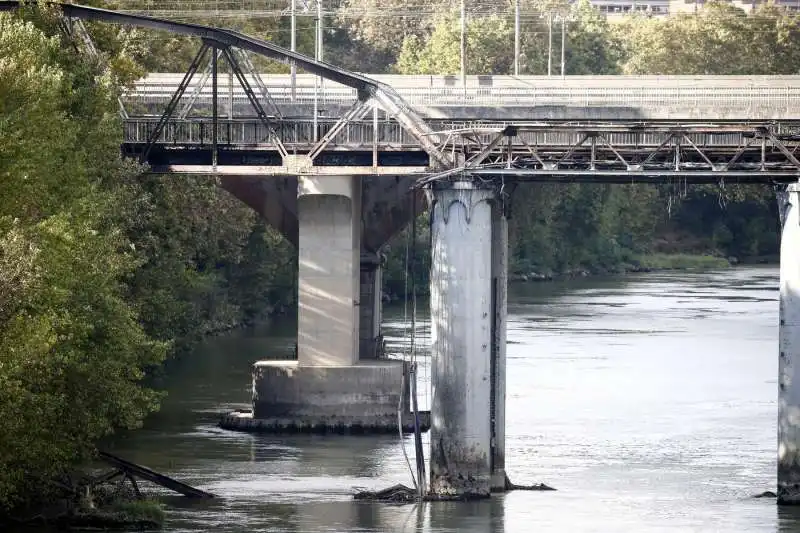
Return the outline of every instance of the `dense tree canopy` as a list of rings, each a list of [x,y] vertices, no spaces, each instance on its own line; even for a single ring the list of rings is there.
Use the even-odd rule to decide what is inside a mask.
[[[92,442],[117,427],[134,427],[156,404],[156,394],[140,386],[145,368],[162,362],[166,346],[148,337],[125,298],[124,278],[134,271],[139,259],[116,222],[113,205],[122,198],[123,190],[110,184],[128,182],[138,170],[120,160],[117,136],[119,124],[114,115],[114,94],[106,83],[93,82],[102,75],[97,66],[78,61],[54,38],[48,38],[31,23],[6,15],[0,17],[0,294],[0,507],[15,503],[19,498],[43,491],[42,481],[90,452]]]
[[[292,251],[248,209],[217,187],[213,179],[176,180],[171,177],[141,177],[141,168],[120,157],[121,128],[116,102],[119,86],[141,71],[125,40],[131,35],[100,29],[98,41],[108,41],[110,70],[61,42],[53,13],[31,12],[24,17],[0,14],[0,416],[0,511],[35,498],[45,497],[54,484],[47,482],[91,454],[96,440],[116,429],[136,427],[158,404],[158,394],[141,385],[147,371],[160,365],[170,349],[185,348],[205,334],[260,318],[292,302]]]

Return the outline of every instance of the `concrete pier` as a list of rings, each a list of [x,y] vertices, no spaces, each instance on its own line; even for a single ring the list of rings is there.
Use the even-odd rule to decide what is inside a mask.
[[[398,408],[408,415],[408,367],[403,361],[375,361],[377,339],[380,335],[380,265],[374,253],[365,264],[362,255],[362,190],[360,178],[351,176],[303,176],[298,179],[297,200],[298,242],[298,328],[296,361],[260,361],[253,366],[253,411],[251,421],[230,418],[231,424],[240,424],[241,429],[285,431],[331,430],[335,431],[382,432],[398,431]],[[361,318],[369,319],[362,329]]]
[[[787,191],[778,195],[782,226],[780,253],[779,338],[779,390],[777,495],[779,504],[800,504],[800,187],[797,183],[788,186]]]
[[[492,486],[493,428],[492,409],[498,389],[492,386],[493,325],[496,321],[493,294],[492,226],[494,190],[478,187],[470,181],[461,181],[433,189],[431,295],[432,378],[433,396],[431,414],[430,493],[436,496],[488,497]]]

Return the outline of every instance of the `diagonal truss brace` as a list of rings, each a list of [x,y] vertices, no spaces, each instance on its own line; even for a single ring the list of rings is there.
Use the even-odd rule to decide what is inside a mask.
[[[64,16],[63,19],[62,28],[69,37],[73,39],[78,39],[82,42],[87,54],[93,58],[99,58],[99,53],[91,37],[81,19],[77,18],[72,18]],[[128,114],[121,98],[117,97],[120,117],[124,120],[129,118]],[[106,73],[110,70],[106,63],[104,70]]]
[[[393,116],[398,123],[417,141],[430,158],[431,166],[436,169],[444,169],[451,168],[453,164],[453,157],[438,148],[443,142],[438,133],[434,132],[422,118],[409,108],[408,104],[390,87],[384,84],[377,84],[366,88],[371,94],[372,98],[380,105],[387,114]]]
[[[280,110],[269,92],[265,83],[253,64],[247,51],[243,49],[234,48],[234,53],[239,56],[244,72],[252,77],[263,99],[268,105],[273,113],[273,116],[280,118],[282,117]]]
[[[174,112],[180,100],[187,88],[203,59],[210,46],[204,41],[200,49],[190,65],[185,75],[171,99],[165,111],[160,118],[156,126],[150,134],[143,152],[139,158],[142,163],[146,162],[149,154],[155,142],[160,136],[163,129],[167,122]]]
[[[222,51],[230,65],[239,82],[242,86],[251,104],[255,110],[260,120],[264,123],[280,154],[284,159],[288,156],[288,152],[279,137],[272,125],[266,113],[257,98],[245,76],[241,69],[237,60],[229,47],[223,47]]]
[[[371,103],[371,98],[367,95],[360,95],[353,105],[331,128],[316,144],[308,153],[308,157],[313,161],[341,131],[346,126],[351,122],[363,119],[372,108]]]
[[[265,83],[260,75],[256,70],[246,50],[232,48],[232,55],[240,60],[243,72],[252,77],[260,93],[262,98],[267,104],[273,116],[280,118],[282,117],[280,110],[276,103],[270,94]],[[212,62],[209,60],[203,73],[188,100],[185,104],[178,115],[179,119],[186,119],[197,101],[211,76]],[[217,49],[217,56],[219,57],[223,55],[222,49],[227,46],[223,45]]]
[[[196,102],[209,79],[212,75],[212,62],[209,58],[205,69],[188,100],[184,105],[178,115],[179,119],[186,119],[191,110]],[[219,48],[215,52],[218,58],[221,56],[222,52]]]

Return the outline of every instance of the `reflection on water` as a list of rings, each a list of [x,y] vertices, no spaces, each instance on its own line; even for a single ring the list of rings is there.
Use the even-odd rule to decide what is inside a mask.
[[[215,427],[216,412],[249,403],[249,364],[261,356],[290,353],[293,324],[280,324],[265,332],[239,333],[213,340],[174,370],[167,384],[170,394],[162,412],[150,418],[145,429],[116,440],[111,450],[220,495],[220,501],[198,504],[171,497],[168,531],[262,531],[423,531],[428,532],[483,531],[800,531],[800,510],[778,510],[774,500],[749,498],[752,494],[774,489],[777,362],[777,268],[759,268],[700,274],[674,273],[641,275],[618,279],[513,286],[510,292],[508,346],[507,466],[512,480],[518,483],[546,482],[560,491],[547,493],[516,492],[478,503],[395,506],[354,503],[351,496],[356,487],[374,489],[411,482],[398,437],[259,436],[222,431]],[[402,311],[387,311],[389,346],[402,344]]]

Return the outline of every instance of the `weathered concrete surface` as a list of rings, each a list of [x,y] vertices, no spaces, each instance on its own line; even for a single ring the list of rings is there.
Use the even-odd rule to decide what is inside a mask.
[[[779,331],[779,390],[777,494],[779,504],[800,504],[800,193],[800,186],[793,184],[788,187],[787,192],[779,195],[782,224],[780,259]]]
[[[491,487],[491,409],[492,393],[490,369],[493,315],[491,281],[492,274],[491,231],[493,190],[476,188],[472,182],[456,182],[451,186],[433,191],[431,292],[432,382],[433,392],[431,430],[431,494],[445,496],[489,496]]]
[[[361,237],[362,249],[366,252],[377,252],[392,237],[407,226],[411,218],[410,189],[418,176],[413,175],[374,175],[361,177],[361,196],[362,205],[361,220]],[[298,196],[298,176],[291,176],[240,175],[220,175],[221,186],[258,213],[291,243],[296,246],[298,242],[297,200]],[[422,192],[416,192],[418,211],[422,212],[427,206]]]
[[[349,366],[357,362],[359,330],[361,199],[360,178],[349,176],[301,177],[298,186],[298,214],[299,228],[298,251],[298,360],[301,366]]]
[[[362,361],[350,366],[302,366],[296,361],[262,361],[255,364],[253,370],[253,418],[265,421],[260,423],[263,427],[284,428],[349,428],[353,430],[376,431],[397,431],[397,419],[398,407],[402,405],[403,412],[408,413],[408,366],[404,361]]]
[[[365,423],[353,422],[349,420],[337,420],[322,416],[310,416],[283,418],[279,417],[255,418],[252,411],[241,412],[237,411],[222,415],[218,427],[229,430],[256,433],[270,433],[274,434],[301,433],[370,434],[397,434],[398,430],[397,414],[376,417],[372,417]],[[402,432],[407,433],[414,433],[414,413],[404,412],[402,416]],[[421,431],[428,431],[430,427],[430,411],[419,412]]]
[[[273,177],[266,179],[262,176],[240,175],[222,175],[220,179],[222,187],[238,199],[253,209],[275,229],[279,232],[291,243],[296,246],[298,242],[297,193],[298,181],[296,177]]]
[[[343,198],[353,199],[360,194],[362,208],[360,214],[361,246],[359,296],[356,300],[360,324],[358,347],[344,364],[350,364],[357,357],[361,359],[374,359],[380,354],[381,288],[381,269],[378,251],[392,237],[407,225],[412,215],[409,190],[417,177],[406,175],[402,176],[370,176],[361,178],[360,190],[356,182]],[[298,197],[306,193],[298,190],[298,177],[285,178],[270,176],[221,176],[221,183],[223,187],[259,213],[271,226],[279,231],[286,239],[297,247],[299,239]],[[327,188],[342,178],[327,176],[317,180]],[[418,209],[420,213],[426,206],[422,193],[416,193]],[[313,178],[300,177],[300,182],[309,183]],[[310,239],[315,230],[310,228]],[[320,236],[323,241],[327,238],[325,234]],[[320,200],[329,203],[336,200]]]
[[[412,217],[411,188],[419,176],[413,175],[398,175],[394,176],[369,176],[362,178],[362,246],[365,251],[377,252],[395,235],[408,225]],[[428,206],[422,191],[416,191],[417,213],[423,212]]]
[[[492,281],[494,321],[492,325],[492,356],[491,364],[492,402],[491,425],[492,435],[491,450],[491,491],[502,491],[506,490],[507,480],[505,468],[505,419],[506,385],[507,299],[508,259],[508,224],[504,205],[501,200],[492,204],[492,240],[491,244],[492,262]]]

